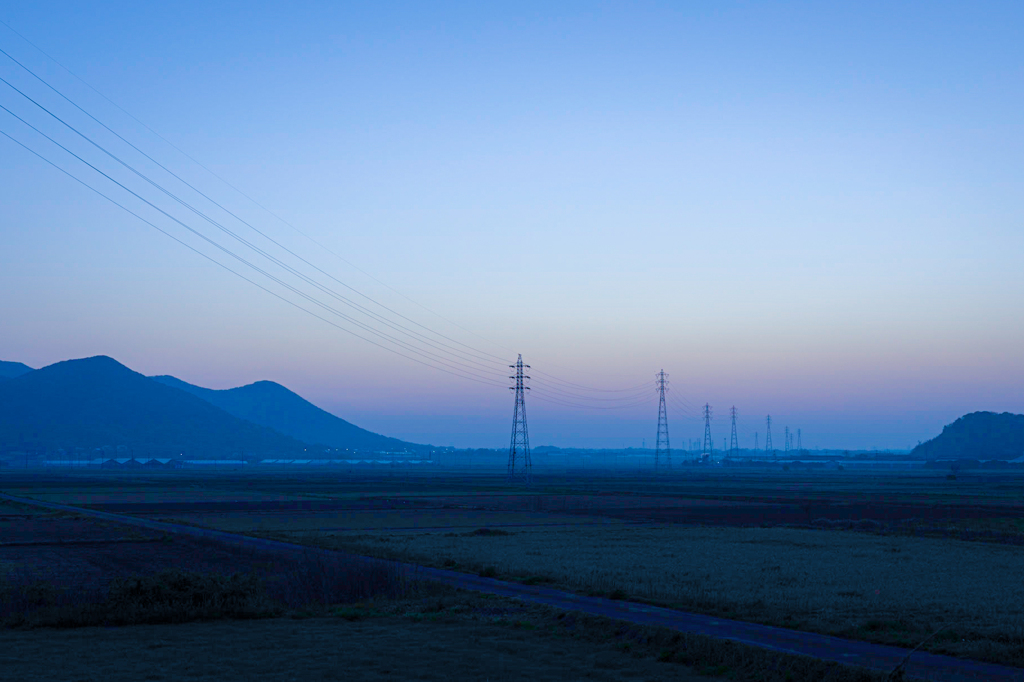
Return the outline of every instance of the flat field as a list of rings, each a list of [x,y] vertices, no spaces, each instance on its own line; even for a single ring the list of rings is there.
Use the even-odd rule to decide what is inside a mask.
[[[927,473],[867,474],[841,472],[785,475],[706,470],[662,478],[539,478],[531,489],[510,489],[497,476],[353,476],[341,472],[113,473],[68,476],[53,480],[0,477],[0,490],[54,501],[90,500],[91,507],[288,540],[624,598],[634,598],[715,615],[904,646],[918,645],[936,652],[1024,666],[1023,571],[1024,478],[947,478]]]
[[[388,618],[357,622],[335,619],[224,622],[145,626],[117,629],[84,629],[45,638],[34,632],[0,633],[4,673],[12,679],[40,679],[82,682],[125,682],[172,680],[246,681],[251,680],[538,680],[707,680],[684,667],[649,659],[636,659],[613,648],[566,642],[541,632],[489,624],[417,623],[408,619]]]
[[[883,675],[827,663],[658,629],[624,625],[618,622],[485,595],[454,593],[427,599],[379,601],[336,608],[318,616],[65,630],[55,637],[52,631],[0,631],[0,663],[9,678],[110,682],[146,680],[494,680],[555,681],[581,679],[604,681],[677,680],[687,682],[722,678],[763,682],[827,681],[832,682],[881,682]]]
[[[14,587],[42,583],[88,591],[102,588],[117,578],[151,574],[170,569],[193,572],[227,574],[252,571],[266,566],[270,559],[237,548],[66,514],[59,514],[16,519],[0,519],[0,587]]]
[[[842,531],[783,528],[686,527],[661,525],[644,527],[593,527],[517,530],[510,533],[341,533],[312,536],[300,533],[277,533],[278,538],[523,581],[550,584],[582,592],[645,600],[689,611],[911,647],[943,627],[928,646],[933,651],[1002,662],[1024,662],[1024,626],[1020,605],[1024,603],[1024,554],[1018,546]]]

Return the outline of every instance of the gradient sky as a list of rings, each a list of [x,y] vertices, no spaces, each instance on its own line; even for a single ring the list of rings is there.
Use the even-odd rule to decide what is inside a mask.
[[[714,436],[720,447],[731,404],[740,411],[741,445],[748,446],[770,412],[777,446],[785,426],[802,429],[805,447],[904,448],[935,435],[944,424],[971,410],[1024,411],[1024,3],[559,3],[363,3],[33,3],[3,4],[0,17],[111,100],[308,235],[387,285],[383,286],[255,207],[0,25],[0,46],[105,123],[226,207],[333,276],[427,327],[511,362],[519,351],[535,369],[574,383],[611,389],[651,384],[646,403],[615,410],[582,409],[530,400],[527,407],[533,446],[653,446],[657,416],[652,374],[663,368],[671,374],[670,432],[676,449],[703,433],[695,407],[708,401],[715,409]],[[73,357],[107,353],[144,374],[166,373],[217,389],[272,378],[361,427],[440,446],[507,446],[513,404],[508,391],[429,369],[347,335],[234,277],[96,196],[7,140],[0,137],[0,356],[38,366]],[[0,55],[0,76],[226,224],[232,220],[125,146]],[[217,231],[164,200],[0,83],[0,102],[205,234]],[[0,127],[204,252],[215,253],[180,228],[88,171],[1,110]]]

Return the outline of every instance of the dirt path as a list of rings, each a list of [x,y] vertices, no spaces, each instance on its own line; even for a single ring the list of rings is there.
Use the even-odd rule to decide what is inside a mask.
[[[689,613],[630,602],[583,596],[540,586],[530,586],[412,564],[399,564],[416,576],[442,582],[460,588],[495,594],[645,625],[651,625],[733,641],[763,648],[882,671],[892,670],[906,658],[909,652],[905,649]],[[310,547],[191,526],[168,523],[1,494],[0,499],[51,509],[76,513],[143,528],[204,538],[266,550],[289,552],[310,552]],[[1024,681],[1024,669],[917,652],[910,657],[905,671],[910,676],[943,682],[980,681]],[[358,561],[380,561],[372,558],[353,556]]]

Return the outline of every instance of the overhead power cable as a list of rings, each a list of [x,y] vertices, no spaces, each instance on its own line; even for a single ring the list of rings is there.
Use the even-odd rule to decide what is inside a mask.
[[[268,208],[199,161],[112,100],[51,55],[1,19],[1,24],[42,55],[54,63],[92,91],[183,156],[259,208],[333,256],[409,302],[444,321],[482,340],[505,349],[510,349],[471,331],[405,295],[338,254]],[[454,339],[401,314],[341,281],[279,243],[268,235],[247,222],[184,179],[98,119],[33,71],[1,48],[2,53],[37,80],[123,142],[197,193],[293,256],[329,278],[383,309],[412,324],[452,343],[480,354],[504,364],[505,360],[497,356]],[[605,389],[585,386],[566,381],[552,375],[547,375],[549,379],[577,389],[611,393],[627,392],[631,389]],[[403,333],[409,334],[410,330],[398,324]],[[374,315],[362,308],[361,313],[370,316]],[[440,344],[454,351],[448,344]],[[346,300],[349,305],[358,305]]]
[[[103,99],[183,156],[247,200],[306,239],[336,258],[407,301],[442,320],[482,340],[513,353],[511,349],[478,334],[441,315],[435,311],[421,304],[380,280],[315,239],[256,200],[183,150],[101,92],[7,23],[0,20],[1,24],[38,52],[51,61]],[[500,357],[492,355],[496,360]]]
[[[451,369],[460,370],[434,354],[412,347],[407,344],[356,320],[312,297],[236,254],[152,203],[49,136],[0,103],[0,108],[64,151],[141,201],[221,251],[317,306],[357,326],[374,335],[387,340],[413,353],[424,357],[432,356],[434,361]],[[462,369],[463,372],[474,373],[468,370]]]
[[[436,342],[397,323],[392,322],[316,281],[247,240],[193,206],[148,177],[64,120],[0,76],[0,81],[54,119],[125,168],[170,198],[257,253],[326,294],[389,327],[439,351],[455,357],[451,361],[468,368],[467,362],[480,370],[502,376],[501,372],[482,364],[472,357],[465,357],[466,353],[441,342]],[[258,230],[253,229],[258,233],[263,234]]]
[[[536,392],[531,392],[531,399],[535,400],[539,400],[557,405],[582,409],[610,410],[626,409],[652,403],[652,398],[647,398],[630,404],[616,405],[597,405],[599,406],[582,404],[563,400],[540,393]]]
[[[233,212],[104,123],[6,51],[0,48],[1,53],[47,88],[115,137],[193,191],[276,246],[322,275],[385,311],[439,338],[455,344],[458,348],[431,338],[391,320],[341,295],[232,231],[123,160],[3,78],[3,83],[123,167],[168,197],[259,255],[323,293],[418,343],[438,351],[440,355],[403,341],[343,313],[278,278],[182,222],[59,143],[4,106],[5,111],[122,189],[228,255],[288,290],[382,340],[452,369],[482,377],[478,372],[499,376],[504,373],[479,363],[483,361],[504,365],[506,361],[495,355],[447,336],[396,311],[349,285],[282,244]],[[424,310],[478,338],[494,343],[431,310],[386,284],[317,241],[208,168],[111,100],[0,19],[1,24],[83,84],[181,154],[252,203],[302,236],[379,284]],[[611,403],[602,409],[615,409],[643,396],[639,393],[646,385],[621,389],[604,389],[568,381],[544,372],[537,372],[553,384],[543,386],[555,397],[587,408],[591,402]],[[153,224],[71,174],[69,176],[148,224]],[[224,268],[251,283],[256,283],[215,260]],[[602,398],[585,394],[589,392],[616,397]],[[54,164],[26,146],[29,151],[50,164]],[[319,315],[297,306],[319,319]]]
[[[535,388],[542,388],[546,391],[569,399],[584,401],[593,401],[601,403],[628,402],[633,400],[646,393],[649,387],[645,387],[645,391],[636,391],[632,393],[614,397],[600,397],[585,395],[564,391],[554,386],[548,385],[534,380],[531,385]]]
[[[238,272],[163,229],[53,162],[1,129],[0,134],[68,177],[129,214],[212,263],[263,291],[329,325],[387,351],[436,370],[445,372],[464,379],[489,385],[503,387],[503,385],[479,377],[469,376],[449,369],[445,369],[402,353],[358,334],[300,305]]]
[[[340,285],[402,319],[440,337],[476,352],[488,356],[493,360],[505,364],[506,360],[459,342],[429,328],[395,311],[335,277],[280,243],[239,216],[196,187],[115,131],[68,97],[44,79],[1,48],[1,53],[49,89],[120,140],[186,186],[255,232],[294,257]],[[5,80],[4,82],[48,113],[54,115]]]
[[[592,387],[564,380],[548,373],[536,370],[532,370],[534,374],[546,377],[551,381],[569,387],[586,391],[590,391],[604,393],[611,393],[630,392],[642,388],[647,388],[650,386],[646,383],[641,385],[620,389],[611,389]]]

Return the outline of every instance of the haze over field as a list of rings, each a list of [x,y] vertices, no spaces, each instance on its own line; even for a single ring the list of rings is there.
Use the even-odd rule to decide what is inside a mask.
[[[505,378],[518,353],[532,366],[536,391],[526,398],[531,440],[536,446],[653,447],[657,414],[653,373],[671,373],[669,427],[676,448],[703,434],[698,406],[713,405],[716,448],[728,433],[727,408],[739,407],[741,445],[749,448],[770,412],[777,442],[785,426],[802,429],[805,447],[908,448],[937,435],[944,425],[972,411],[1024,413],[1024,268],[1024,132],[1019,119],[1024,106],[1024,6],[1015,2],[829,5],[804,3],[594,6],[590,4],[444,5],[284,6],[252,12],[244,5],[41,2],[6,6],[1,19],[141,121],[351,264],[345,263],[238,195],[0,24],[0,48],[220,205],[196,195],[0,54],[0,77],[262,248],[272,247],[225,212],[229,210],[313,265],[286,258],[321,284],[369,306],[339,281],[389,307],[382,315],[446,347],[426,350],[451,360],[452,346],[488,368],[484,384],[439,371],[352,336],[239,279],[113,206],[4,137],[0,145],[0,358],[39,368],[69,358],[108,354],[145,375],[165,374],[219,390],[271,379],[368,431],[422,444],[497,447],[508,444],[512,405]],[[227,243],[228,239],[0,83],[0,103],[175,216]],[[103,189],[202,253],[231,261],[179,225],[108,183]],[[0,128],[71,170],[76,162],[2,110]],[[340,308],[341,302],[300,281],[294,286]],[[303,301],[276,283],[256,279],[289,300]],[[624,392],[577,395],[581,385]],[[288,273],[255,255],[277,277]]]

